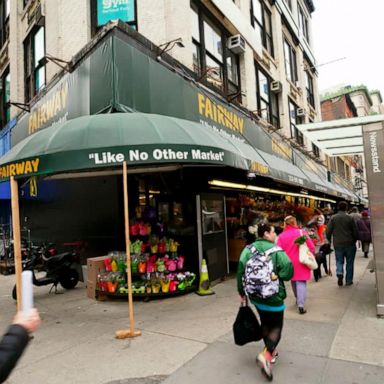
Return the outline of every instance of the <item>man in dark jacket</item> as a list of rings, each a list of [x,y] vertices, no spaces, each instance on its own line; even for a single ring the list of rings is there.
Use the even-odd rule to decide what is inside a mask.
[[[357,225],[354,219],[346,213],[348,206],[347,202],[343,201],[338,204],[338,214],[333,215],[327,226],[326,235],[329,243],[333,237],[333,242],[336,258],[336,272],[339,286],[343,286],[344,266],[344,259],[346,262],[346,286],[349,286],[353,284],[354,267],[354,261],[356,253],[356,242],[358,239]]]
[[[40,318],[36,309],[32,309],[27,315],[22,312],[17,313],[12,324],[4,335],[0,342],[0,383],[3,383],[7,378],[19,359],[27,345],[30,339],[29,334],[35,331],[38,327],[40,323]]]

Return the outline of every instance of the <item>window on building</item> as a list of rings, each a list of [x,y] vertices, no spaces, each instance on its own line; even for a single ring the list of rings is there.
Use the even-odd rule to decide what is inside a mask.
[[[0,129],[6,125],[10,120],[10,103],[9,105],[10,99],[10,76],[9,69],[7,69],[3,74],[1,77],[0,82],[1,86],[0,99]]]
[[[9,37],[9,21],[10,5],[10,1],[8,0],[0,0],[0,48],[6,43]]]
[[[314,144],[312,142],[312,151],[315,157],[316,156],[318,159],[320,156],[320,152],[319,147],[318,147]]]
[[[287,79],[293,82],[298,81],[297,70],[296,53],[294,49],[289,43],[287,40],[284,40],[284,53],[285,67]]]
[[[298,130],[297,125],[302,123],[303,122],[301,116],[298,116],[298,109],[299,109],[290,99],[289,102],[289,110],[290,122],[291,138],[293,138],[298,144],[303,145],[304,145],[304,138],[302,133]]]
[[[268,52],[273,57],[273,48],[272,29],[271,12],[267,7],[262,0],[251,0],[251,23],[254,28],[257,32],[262,42],[263,46]]]
[[[299,6],[298,7],[299,25],[299,29],[301,33],[308,42],[309,40],[308,26],[308,22],[307,18],[304,13],[303,9]]]
[[[239,62],[238,56],[229,50],[225,48],[227,39],[225,31],[217,24],[212,21],[203,7],[192,6],[192,41],[194,46],[193,53],[193,70],[197,73],[199,78],[204,79],[211,85],[227,95],[235,95],[240,93]],[[236,99],[240,102],[240,96]]]
[[[93,31],[96,32],[100,28],[105,25],[110,21],[119,19],[126,23],[133,28],[137,30],[137,19],[136,4],[136,0],[128,0],[117,2],[113,0],[92,0],[92,17]]]
[[[337,158],[333,156],[328,158],[330,159],[329,160],[331,171],[336,172],[336,160]]]
[[[24,42],[25,77],[25,99],[27,103],[30,100],[45,87],[46,82],[45,73],[45,61],[43,60],[45,56],[45,28],[42,26],[33,30],[28,36]]]
[[[309,71],[306,71],[305,74],[306,82],[306,86],[307,102],[314,108],[315,108],[314,93],[313,79]]]
[[[257,97],[257,105],[258,113],[262,118],[266,120],[275,127],[279,129],[278,97],[278,95],[271,92],[271,84],[272,80],[261,68],[256,65]]]
[[[208,20],[203,20],[205,55],[205,59],[207,79],[211,84],[220,89],[224,90],[224,75],[223,48],[222,41],[221,32],[207,21]]]

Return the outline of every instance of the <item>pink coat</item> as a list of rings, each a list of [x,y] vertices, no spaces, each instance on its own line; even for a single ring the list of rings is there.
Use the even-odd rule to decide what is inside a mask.
[[[292,262],[294,270],[293,276],[291,280],[295,281],[297,280],[306,281],[311,278],[311,270],[307,267],[300,263],[299,258],[299,245],[294,243],[297,238],[301,236],[300,229],[293,226],[287,225],[283,232],[279,236],[277,241],[277,245],[281,247],[286,253]],[[306,242],[308,247],[313,254],[315,251],[315,247],[307,232],[302,229],[302,233],[308,236],[308,238]]]

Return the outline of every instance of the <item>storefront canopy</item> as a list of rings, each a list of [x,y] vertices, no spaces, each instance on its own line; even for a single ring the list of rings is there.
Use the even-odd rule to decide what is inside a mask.
[[[362,126],[369,124],[384,121],[384,115],[372,115],[368,116],[343,119],[298,125],[297,128],[312,142],[329,156],[338,156],[358,154],[363,154]]]
[[[254,149],[247,143],[229,139],[212,129],[201,124],[185,120],[161,115],[137,113],[115,113],[79,117],[37,132],[21,141],[0,159],[0,180],[4,180],[12,176],[19,177],[85,170],[96,168],[121,166],[123,161],[127,161],[128,166],[159,165],[172,163],[181,164],[186,163],[219,165],[248,170],[252,162],[256,162],[262,167],[268,166]]]

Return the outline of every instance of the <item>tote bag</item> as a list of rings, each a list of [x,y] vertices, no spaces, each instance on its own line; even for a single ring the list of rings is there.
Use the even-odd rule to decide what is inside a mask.
[[[236,319],[233,325],[233,332],[235,344],[241,346],[247,343],[255,341],[259,341],[262,337],[261,327],[253,310],[246,303],[240,307]]]
[[[299,259],[300,263],[301,263],[309,268],[309,269],[314,270],[318,268],[318,264],[317,263],[314,255],[312,254],[307,245],[305,241],[304,243],[299,246]],[[301,235],[303,235],[302,231],[300,231]]]

